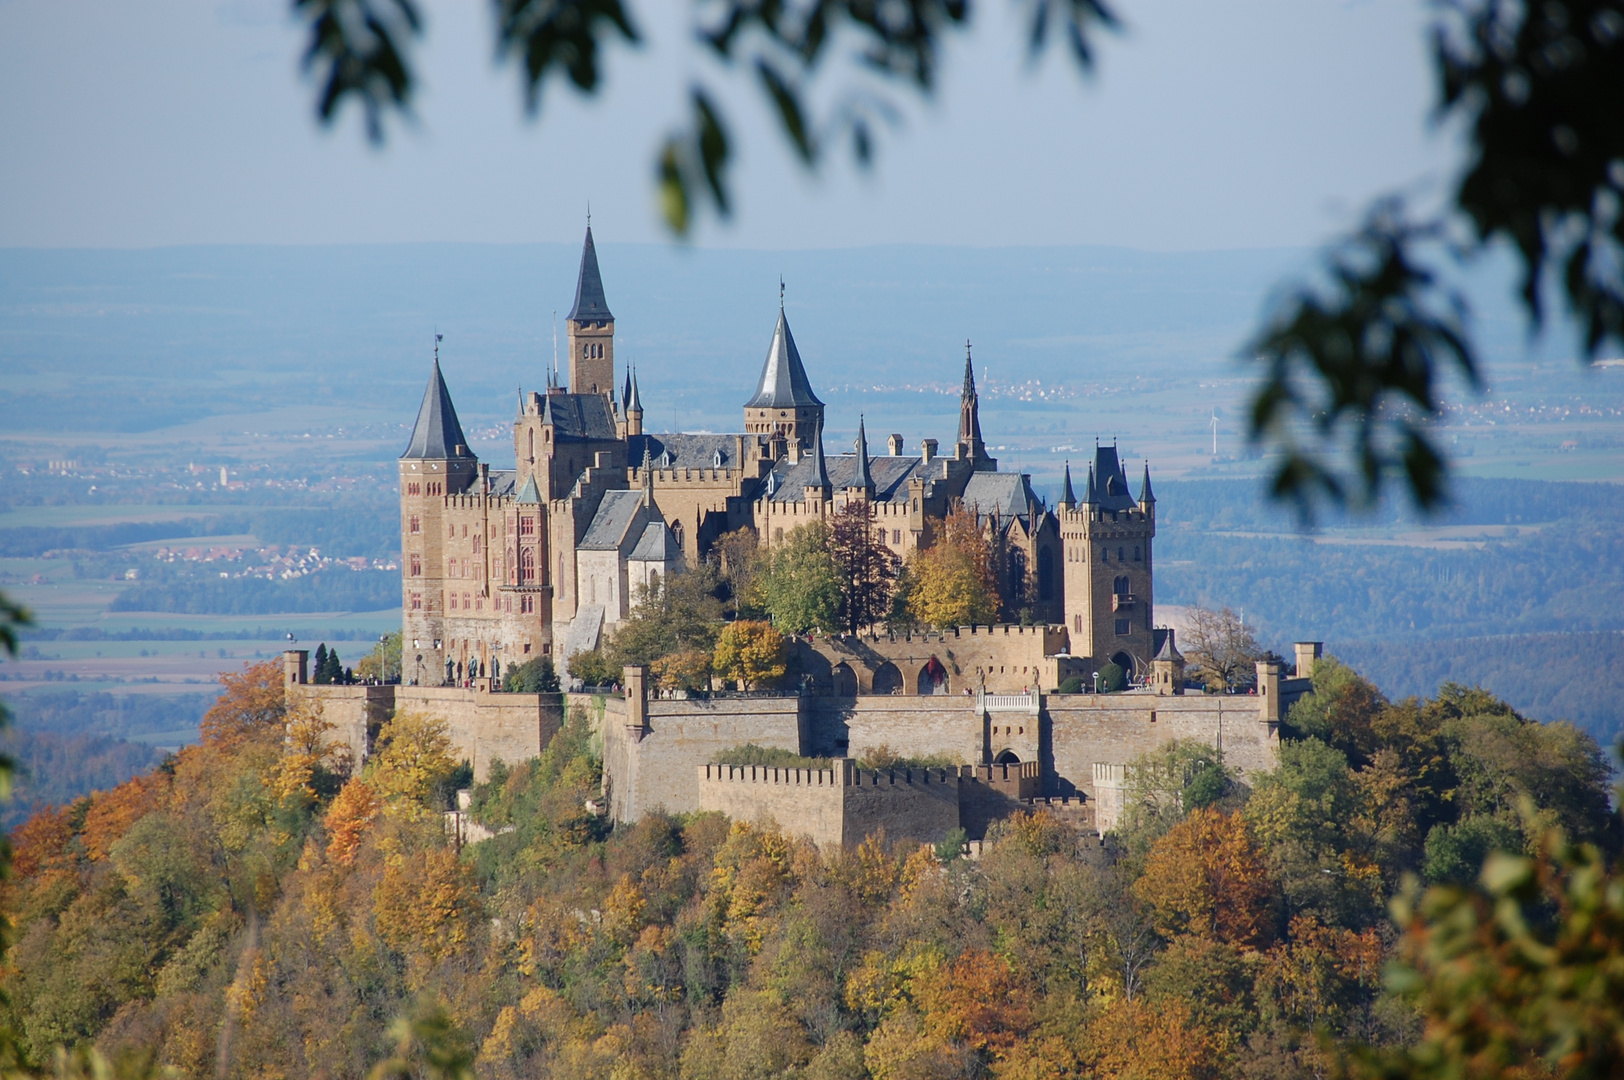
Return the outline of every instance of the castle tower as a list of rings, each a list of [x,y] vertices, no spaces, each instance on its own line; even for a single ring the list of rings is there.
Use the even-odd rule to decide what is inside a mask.
[[[643,434],[643,418],[644,412],[641,400],[635,372],[630,375],[630,391],[625,409],[626,431],[628,436],[637,436]]]
[[[973,462],[974,471],[995,471],[998,463],[987,455],[979,422],[979,402],[974,377],[969,343],[967,339],[965,372],[961,396],[961,409],[956,457]]]
[[[1077,502],[1073,488],[1072,479],[1069,467],[1069,460],[1065,465],[1063,488],[1059,503],[1059,508],[1067,510],[1075,509]]]
[[[1057,507],[1064,563],[1064,609],[1072,656],[1090,657],[1096,666],[1112,661],[1124,665],[1134,677],[1145,677],[1156,654],[1153,614],[1153,541],[1155,533],[1154,497],[1148,482],[1148,464],[1139,500],[1133,498],[1115,446],[1097,448],[1081,504]]]
[[[855,466],[853,475],[846,488],[848,500],[855,499],[872,500],[875,488],[869,466],[864,418],[860,415],[859,431],[855,441]]]
[[[590,224],[586,231],[574,304],[566,319],[570,364],[569,391],[576,393],[604,394],[613,398],[614,344],[614,318],[607,305]]]
[[[744,405],[746,433],[781,437],[797,447],[796,451],[810,449],[815,432],[822,426],[824,404],[813,393],[782,307],[755,394]]]
[[[399,460],[402,530],[403,627],[404,631],[403,676],[406,680],[421,679],[437,684],[444,660],[444,578],[447,499],[467,491],[477,473],[478,461],[470,451],[438,364],[438,336],[431,375],[409,443]]]
[[[833,493],[827,470],[822,441],[822,423],[820,417],[815,426],[811,451],[812,456],[810,481],[805,487],[804,500],[809,505],[819,505],[830,500]]]

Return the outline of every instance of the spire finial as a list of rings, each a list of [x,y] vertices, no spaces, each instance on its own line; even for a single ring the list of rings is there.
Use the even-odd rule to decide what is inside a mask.
[[[784,308],[785,286],[785,281],[782,273],[780,276],[780,307],[782,312]]]
[[[588,229],[590,229],[591,223],[591,217],[590,200],[587,200],[586,209],[586,222]]]
[[[558,377],[558,346],[557,323],[557,313],[555,308],[552,314],[552,343],[553,347],[551,381],[550,386],[556,386]]]
[[[434,363],[438,365],[439,343],[443,340],[443,335],[436,330],[434,337]]]

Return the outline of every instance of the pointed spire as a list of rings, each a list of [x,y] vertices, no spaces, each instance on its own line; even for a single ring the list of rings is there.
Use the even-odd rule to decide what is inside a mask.
[[[552,338],[553,336],[552,362],[547,384],[549,391],[557,388],[559,379],[558,348],[557,313],[555,308],[553,312]]]
[[[627,415],[634,411],[639,413],[643,411],[635,368],[630,375],[630,397],[627,409]]]
[[[538,485],[534,474],[531,474],[522,487],[516,499],[516,503],[526,505],[540,504],[542,500]]]
[[[620,410],[623,416],[630,407],[631,393],[631,370],[629,364],[625,370],[625,372],[619,403]]]
[[[543,408],[541,421],[544,426],[555,425],[556,421],[553,415],[552,408],[552,399],[553,395],[546,395],[543,399]]]
[[[1090,464],[1086,486],[1084,504],[1091,506],[1098,505],[1099,499],[1094,468]]]
[[[1068,460],[1065,465],[1063,489],[1059,505],[1066,509],[1074,509],[1076,502]]]
[[[523,416],[525,409],[525,402],[522,384],[518,386],[517,395],[517,415]]]
[[[467,442],[454,408],[438,362],[438,343],[441,336],[437,334],[432,372],[408,446],[401,458],[406,459],[442,459],[472,457],[467,448]]]
[[[1156,501],[1152,490],[1147,458],[1144,467],[1144,471],[1141,490],[1138,501],[1142,504],[1154,504]]]
[[[815,433],[812,442],[812,482],[809,486],[817,487],[827,494],[833,490],[827,470],[823,444],[823,425],[820,417],[815,426]]]
[[[979,405],[973,370],[970,343],[967,338],[965,372],[961,395],[961,413],[958,440],[964,456],[980,464],[986,456],[979,421]]]
[[[789,408],[813,406],[821,408],[824,404],[813,393],[784,313],[781,309],[755,395],[745,403],[745,408]]]
[[[589,222],[586,233],[578,276],[577,291],[573,307],[567,316],[568,320],[578,322],[613,322],[614,318],[608,309],[591,229]]]
[[[856,465],[852,480],[848,487],[872,491],[875,487],[869,468],[864,417],[860,414],[859,430],[855,444]]]
[[[962,398],[969,398],[976,395],[971,352],[971,341],[966,339],[966,359],[964,379],[961,394]]]

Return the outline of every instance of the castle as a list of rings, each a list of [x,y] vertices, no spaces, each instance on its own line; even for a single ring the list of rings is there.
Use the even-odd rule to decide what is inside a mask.
[[[769,548],[805,523],[829,519],[854,502],[869,505],[878,539],[900,559],[933,543],[955,505],[973,513],[993,552],[1000,609],[1009,622],[921,634],[869,634],[792,642],[803,686],[777,696],[665,699],[651,692],[644,669],[627,668],[624,693],[590,697],[604,745],[606,805],[618,821],[658,809],[782,815],[800,805],[819,842],[840,843],[887,817],[926,839],[1037,799],[1056,800],[1104,826],[1126,761],[1173,737],[1197,738],[1219,747],[1242,769],[1268,768],[1285,706],[1304,691],[1317,644],[1299,647],[1297,679],[1261,664],[1256,698],[1184,696],[1183,662],[1169,630],[1155,626],[1153,578],[1156,505],[1147,464],[1136,497],[1114,446],[1098,446],[1079,500],[1068,467],[1061,497],[1052,509],[1033,493],[1028,475],[1001,471],[983,441],[972,359],[966,350],[957,439],[947,455],[929,438],[911,455],[893,434],[883,455],[870,455],[863,419],[851,453],[827,454],[823,439],[825,405],[816,395],[781,304],[763,365],[737,434],[648,433],[636,373],[615,370],[615,327],[589,225],[567,326],[568,379],[550,369],[544,389],[518,395],[513,469],[492,469],[471,452],[436,357],[410,440],[399,461],[402,541],[403,677],[400,687],[308,687],[303,653],[287,654],[288,685],[320,699],[358,758],[389,708],[419,708],[443,716],[478,776],[494,761],[538,754],[560,719],[555,698],[498,692],[503,671],[537,657],[567,658],[600,645],[631,613],[639,588],[698,564],[721,535],[748,528]],[[720,752],[745,742],[845,760],[884,747],[907,756],[956,756],[961,768],[881,781],[847,765],[831,770],[732,770],[713,764]],[[1075,674],[1086,679],[1109,661],[1123,668],[1137,688],[1126,695],[1044,694]]]
[[[1079,667],[1111,661],[1143,677],[1160,645],[1153,621],[1152,573],[1156,507],[1147,467],[1136,499],[1114,447],[1099,447],[1080,501],[1074,496],[1069,469],[1060,505],[1050,510],[1033,492],[1028,475],[1001,471],[983,441],[972,359],[966,354],[957,438],[949,455],[927,438],[916,455],[904,455],[901,436],[891,435],[885,455],[869,455],[864,423],[851,453],[826,455],[822,437],[825,404],[816,396],[781,304],[757,385],[744,405],[743,430],[732,434],[647,433],[637,376],[624,370],[616,390],[615,328],[589,227],[583,248],[574,303],[567,317],[568,382],[549,372],[545,390],[521,393],[513,426],[515,468],[493,470],[470,451],[436,357],[408,447],[400,459],[405,681],[421,685],[467,685],[540,655],[559,661],[600,644],[630,614],[639,586],[698,562],[721,534],[748,527],[768,546],[806,522],[830,518],[854,500],[871,505],[879,537],[899,559],[931,544],[951,506],[959,502],[979,516],[994,550],[1001,606],[1009,618],[1064,626]]]

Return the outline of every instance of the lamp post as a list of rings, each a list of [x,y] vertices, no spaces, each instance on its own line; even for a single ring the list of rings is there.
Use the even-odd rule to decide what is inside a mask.
[[[387,682],[387,657],[386,650],[387,634],[381,634],[378,641],[380,657],[378,679],[379,685],[385,685]]]
[[[1093,685],[1093,691],[1096,695],[1100,693],[1100,672],[1096,670],[1092,673]]]

